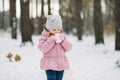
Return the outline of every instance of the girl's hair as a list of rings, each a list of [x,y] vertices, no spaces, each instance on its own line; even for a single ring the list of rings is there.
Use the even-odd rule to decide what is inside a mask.
[[[44,28],[45,30],[49,32],[49,31],[45,26]],[[50,36],[54,34],[50,33]]]
[[[45,26],[44,28],[45,30],[49,32],[49,31]],[[54,34],[50,33],[50,36]],[[63,32],[62,29],[61,32]]]
[[[45,26],[44,28],[45,30],[49,32],[49,31]]]

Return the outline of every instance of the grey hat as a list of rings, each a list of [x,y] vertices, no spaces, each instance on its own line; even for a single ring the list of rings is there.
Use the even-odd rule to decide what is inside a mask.
[[[60,15],[48,15],[46,23],[46,27],[48,30],[51,29],[61,29],[62,31],[62,20]]]

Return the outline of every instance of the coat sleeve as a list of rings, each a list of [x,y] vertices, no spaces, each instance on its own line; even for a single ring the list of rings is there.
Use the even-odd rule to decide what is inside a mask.
[[[55,43],[54,39],[52,38],[54,37],[49,37],[49,38],[42,36],[39,41],[39,43],[38,47],[44,54],[48,52],[50,51],[48,50],[50,50],[54,47]]]
[[[61,44],[65,51],[66,52],[70,50],[71,50],[72,46],[72,45],[68,40],[66,36],[64,40]]]

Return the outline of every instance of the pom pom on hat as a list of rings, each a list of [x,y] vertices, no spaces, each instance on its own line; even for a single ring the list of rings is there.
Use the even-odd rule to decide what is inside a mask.
[[[60,15],[48,15],[46,23],[46,27],[48,30],[53,29],[61,29],[62,31],[62,20]]]

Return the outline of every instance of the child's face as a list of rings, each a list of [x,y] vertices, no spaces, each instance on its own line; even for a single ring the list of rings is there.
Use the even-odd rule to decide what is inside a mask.
[[[53,29],[49,30],[49,33],[53,35],[57,33],[61,33],[61,30],[59,29]]]

